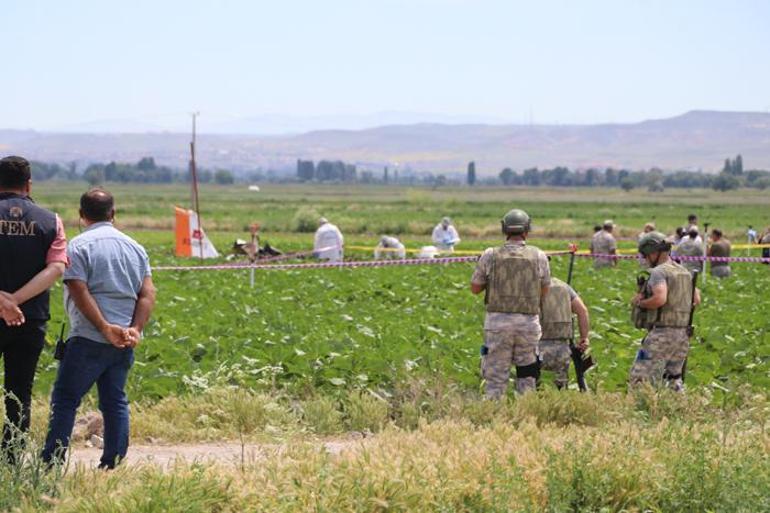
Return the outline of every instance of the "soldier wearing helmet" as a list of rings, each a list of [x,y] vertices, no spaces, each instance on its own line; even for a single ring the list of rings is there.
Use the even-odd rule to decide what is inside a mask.
[[[610,267],[617,265],[617,259],[613,258],[607,255],[615,255],[617,250],[617,244],[613,233],[615,225],[612,220],[605,220],[600,231],[596,232],[593,237],[590,245],[591,253],[598,255],[604,255],[595,257],[594,262],[594,268]]]
[[[631,385],[647,382],[658,384],[663,381],[674,390],[683,391],[682,371],[689,351],[688,325],[693,296],[697,305],[700,301],[700,296],[698,291],[693,295],[691,275],[687,269],[672,260],[669,255],[672,246],[660,232],[649,232],[639,241],[638,250],[650,266],[649,277],[644,284],[644,288],[632,298],[633,310],[633,319],[636,327],[648,330],[648,334],[644,338],[630,372],[630,381]]]
[[[539,373],[537,358],[537,346],[542,332],[539,321],[540,305],[550,286],[550,269],[546,255],[539,249],[526,243],[531,224],[530,216],[522,210],[512,209],[502,220],[502,231],[507,240],[501,247],[489,248],[481,255],[471,280],[471,290],[475,295],[485,291],[486,316],[484,326],[484,344],[481,351],[482,357],[481,365],[482,377],[486,382],[486,394],[488,398],[499,398],[504,396],[508,383],[512,364],[516,365],[516,388],[519,393],[534,390]]]

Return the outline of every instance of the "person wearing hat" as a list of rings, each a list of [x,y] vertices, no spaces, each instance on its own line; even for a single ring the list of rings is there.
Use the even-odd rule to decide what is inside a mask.
[[[432,233],[432,240],[434,244],[440,251],[451,252],[454,250],[454,246],[460,242],[460,238],[456,229],[453,225],[449,217],[444,217],[438,225],[437,224]]]
[[[476,295],[485,292],[486,315],[484,325],[484,344],[481,350],[481,371],[485,384],[485,395],[492,400],[505,396],[512,365],[516,366],[516,391],[522,393],[535,389],[539,373],[537,349],[542,332],[539,320],[540,306],[549,289],[551,282],[549,263],[546,254],[534,246],[527,245],[526,239],[530,231],[531,219],[524,210],[514,209],[506,214],[501,222],[506,241],[502,246],[486,249],[479,259],[471,280],[471,292]]]
[[[693,298],[696,306],[700,301],[700,295],[697,289],[693,295],[693,282],[689,271],[670,258],[671,245],[663,234],[658,232],[649,232],[638,244],[639,252],[649,264],[649,276],[642,290],[632,298],[633,318],[636,327],[649,330],[642,342],[630,371],[630,384],[634,386],[645,382],[657,385],[663,382],[677,392],[683,390],[683,369],[689,350],[689,337],[688,330]]]
[[[693,257],[706,257],[706,249],[702,239],[699,235],[697,227],[690,229],[686,236],[682,238],[676,249],[676,256]],[[691,273],[702,272],[704,268],[704,260],[694,260],[684,259],[681,264]]]
[[[313,254],[316,258],[333,262],[339,262],[343,260],[344,243],[344,239],[342,234],[338,227],[328,221],[324,216],[319,219],[319,227],[316,232],[314,238],[314,247]]]
[[[614,224],[612,220],[605,220],[601,231],[597,232],[593,237],[590,245],[591,253],[597,255],[615,255],[617,251],[617,245],[614,235],[613,237]],[[617,265],[617,259],[604,256],[604,257],[598,256],[594,258],[594,267],[597,268],[609,267]]]

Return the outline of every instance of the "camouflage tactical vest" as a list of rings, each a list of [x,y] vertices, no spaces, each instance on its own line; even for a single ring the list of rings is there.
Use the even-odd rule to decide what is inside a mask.
[[[524,245],[520,246],[505,246],[494,250],[492,254],[491,265],[486,298],[486,312],[511,313],[517,313],[533,315],[538,314],[540,309],[541,289],[538,273],[538,249],[533,247]]]
[[[567,284],[555,278],[552,277],[551,286],[543,301],[540,317],[540,321],[542,329],[541,340],[567,340],[573,338],[573,329],[571,305],[569,290]]]
[[[655,327],[671,327],[684,328],[688,326],[692,299],[692,276],[686,268],[672,261],[669,261],[657,267],[665,272],[668,291],[666,303],[660,308],[656,310],[645,310],[634,306],[632,317],[637,328],[651,329]]]

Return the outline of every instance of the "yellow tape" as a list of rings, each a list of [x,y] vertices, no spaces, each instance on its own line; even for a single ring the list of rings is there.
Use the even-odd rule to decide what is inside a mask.
[[[738,244],[734,245],[731,245],[732,249],[753,249],[770,248],[770,244]]]

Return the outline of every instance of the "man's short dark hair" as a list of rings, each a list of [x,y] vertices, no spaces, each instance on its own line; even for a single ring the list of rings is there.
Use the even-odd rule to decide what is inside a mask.
[[[598,225],[595,225],[593,229],[594,229],[594,232],[598,232],[602,230],[602,226]]]
[[[114,199],[111,193],[100,187],[96,187],[89,190],[82,195],[80,201],[80,207],[83,217],[91,221],[98,222],[109,221],[113,215],[114,205]]]
[[[22,157],[16,156],[10,156],[0,159],[0,188],[13,190],[22,189],[31,178],[31,170],[29,162]]]
[[[692,240],[696,239],[699,235],[699,233],[697,229],[691,229],[690,231],[689,229],[688,235]]]
[[[688,217],[688,221],[692,221],[697,220],[697,215],[695,214],[690,214]]]
[[[717,229],[713,229],[712,231],[712,235],[718,237],[716,238],[720,238],[723,236],[723,232],[721,230]]]

